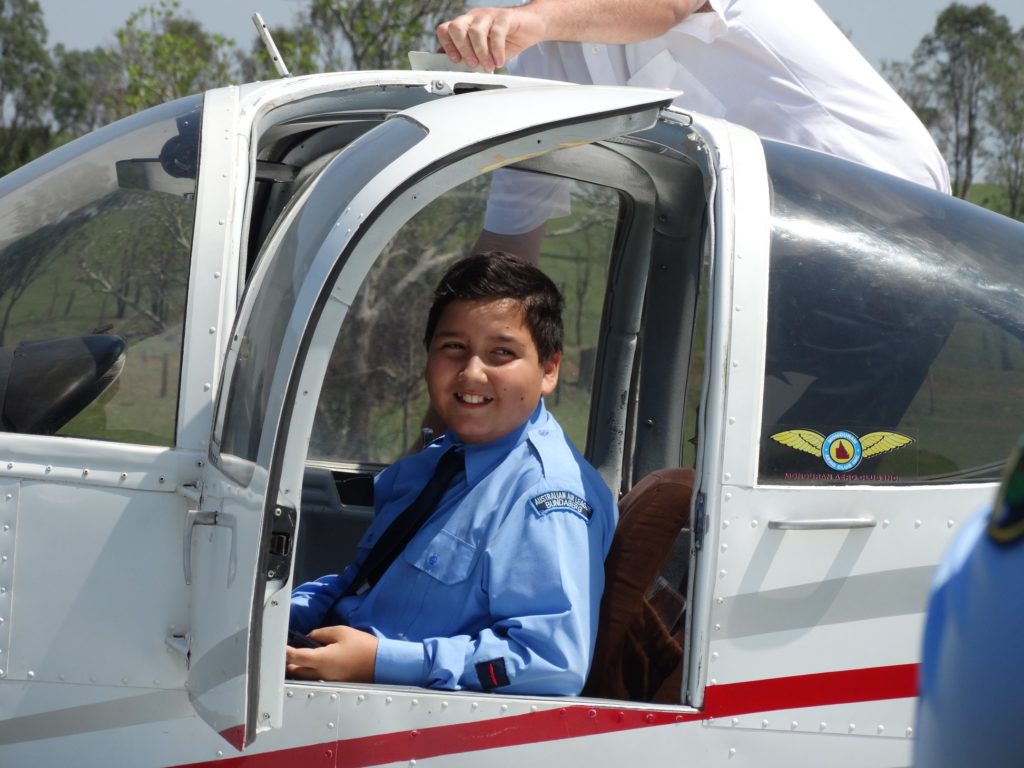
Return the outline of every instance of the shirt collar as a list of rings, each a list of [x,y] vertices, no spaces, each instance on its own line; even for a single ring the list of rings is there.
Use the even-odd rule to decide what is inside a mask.
[[[520,427],[505,435],[490,442],[479,444],[463,444],[449,429],[444,436],[451,444],[463,446],[465,453],[466,481],[470,488],[488,474],[515,448],[526,439],[528,432],[549,417],[542,398],[533,413]]]

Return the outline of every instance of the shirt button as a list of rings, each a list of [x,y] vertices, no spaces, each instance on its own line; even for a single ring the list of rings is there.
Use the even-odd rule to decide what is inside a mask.
[[[427,561],[428,566],[432,567],[437,565],[439,557],[435,554],[431,554]]]

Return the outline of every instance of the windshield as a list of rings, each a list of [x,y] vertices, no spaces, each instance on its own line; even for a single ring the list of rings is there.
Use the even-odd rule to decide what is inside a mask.
[[[94,132],[0,179],[0,345],[16,363],[18,351],[48,349],[58,357],[76,346],[25,346],[29,343],[103,336],[117,339],[110,346],[118,363],[109,372],[96,371],[97,386],[60,419],[38,420],[60,434],[162,445],[174,443],[182,337],[195,204],[202,96],[194,96],[157,107]],[[8,391],[3,429],[50,434],[49,428],[11,427],[12,391],[32,392],[42,382],[18,380],[19,368],[12,363]],[[39,365],[31,375],[45,375]],[[20,409],[39,407],[33,401]]]

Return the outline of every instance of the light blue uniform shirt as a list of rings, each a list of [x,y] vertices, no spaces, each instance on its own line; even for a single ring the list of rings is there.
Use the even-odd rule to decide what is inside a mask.
[[[374,633],[379,639],[375,668],[375,682],[453,689],[494,690],[510,693],[578,695],[585,681],[593,650],[604,578],[603,567],[618,517],[614,500],[600,476],[579,454],[541,402],[523,427],[491,443],[465,446],[467,471],[452,483],[433,514],[372,589],[334,602],[350,583],[377,538],[416,497],[432,475],[439,458],[457,439],[449,432],[423,450],[392,465],[375,479],[376,517],[360,543],[358,559],[343,572],[303,584],[292,593],[291,628],[305,633],[319,626],[343,624]]]
[[[1012,462],[993,514],[978,514],[970,519],[951,546],[937,572],[928,608],[920,673],[920,695],[914,764],[920,768],[963,768],[968,765],[1001,768],[1024,765],[1024,732],[1020,720],[1024,690],[1024,606],[1021,595],[1024,584],[1024,460],[1019,452]]]

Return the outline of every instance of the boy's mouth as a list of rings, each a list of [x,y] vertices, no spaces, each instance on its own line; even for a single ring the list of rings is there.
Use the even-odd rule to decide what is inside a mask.
[[[487,397],[482,395],[456,392],[454,397],[461,402],[471,405],[481,405],[492,401],[493,397]]]

